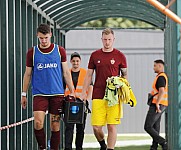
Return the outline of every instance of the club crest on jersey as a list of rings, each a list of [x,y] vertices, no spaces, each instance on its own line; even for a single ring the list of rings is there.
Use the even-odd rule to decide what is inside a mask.
[[[37,69],[40,70],[51,68],[57,68],[57,63],[48,63],[46,64],[40,63],[37,64]]]
[[[114,64],[115,62],[115,60],[113,58],[110,60],[111,64]]]

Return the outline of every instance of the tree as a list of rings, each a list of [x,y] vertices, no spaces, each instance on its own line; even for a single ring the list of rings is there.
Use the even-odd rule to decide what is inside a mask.
[[[107,19],[102,19],[90,21],[85,23],[80,26],[83,27],[103,27],[118,28],[154,28],[154,26],[145,22],[137,20],[133,20],[126,18],[105,18]]]

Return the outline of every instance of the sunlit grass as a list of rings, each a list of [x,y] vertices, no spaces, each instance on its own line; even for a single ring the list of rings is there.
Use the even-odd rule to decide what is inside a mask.
[[[152,138],[149,135],[145,134],[135,134],[131,135],[133,134],[123,135],[121,134],[117,136],[117,141],[130,141],[130,146],[125,146],[115,147],[115,149],[113,150],[148,150],[150,149],[150,145],[141,145],[137,146],[135,145],[131,145],[131,141],[134,140],[138,140],[139,143],[139,140],[148,140]],[[92,143],[97,142],[97,141],[94,135],[92,134],[85,134],[84,143]],[[84,148],[84,150],[100,150],[100,148]],[[159,147],[158,150],[161,150],[161,147]],[[104,137],[107,138],[107,136]],[[74,139],[75,141],[75,138]]]
[[[147,146],[135,146],[121,147],[116,147],[115,150],[149,150],[149,146],[145,145]],[[84,150],[99,150],[99,148],[91,148],[93,149],[89,148],[85,148]]]
[[[142,146],[133,146],[121,147],[117,147],[113,150],[149,150],[150,148],[150,146],[148,145],[144,145]],[[84,150],[99,150],[99,148],[91,148],[93,149],[89,148],[85,148]],[[161,150],[160,146],[157,150]]]
[[[149,135],[146,135],[142,136],[144,135],[140,136],[132,136],[128,135],[130,136],[122,135],[118,135],[117,137],[117,141],[121,141],[136,140],[144,140],[151,139]],[[85,135],[84,141],[85,143],[96,142],[97,141],[94,135],[87,135],[89,134]]]

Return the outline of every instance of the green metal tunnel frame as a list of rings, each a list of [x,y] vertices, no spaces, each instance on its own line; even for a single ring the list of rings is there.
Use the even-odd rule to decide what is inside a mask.
[[[181,75],[180,42],[180,26],[168,18],[144,0],[1,0],[0,31],[0,60],[2,65],[0,67],[1,72],[0,74],[1,80],[0,84],[1,88],[0,95],[0,102],[1,106],[0,121],[1,126],[9,124],[32,117],[32,108],[30,107],[26,110],[22,110],[19,103],[21,96],[23,74],[25,70],[25,62],[26,50],[33,45],[37,45],[38,41],[36,35],[36,28],[41,23],[48,23],[51,27],[53,34],[52,41],[65,47],[65,40],[66,32],[70,30],[75,29],[81,24],[85,22],[101,18],[120,17],[130,18],[143,21],[151,24],[155,26],[155,28],[160,29],[165,33],[164,44],[165,42],[165,56],[164,56],[166,64],[167,64],[165,68],[169,78],[169,105],[167,113],[167,124],[166,128],[169,145],[170,150],[181,150]],[[21,149],[25,150],[27,149],[34,150],[38,148],[33,133],[33,124],[31,121],[30,123],[3,131],[0,133],[1,141],[0,149]],[[181,0],[178,0],[169,8],[179,16],[181,16]],[[28,92],[28,105],[31,106],[32,102],[31,89]],[[159,0],[163,5],[167,5],[172,0]],[[45,130],[49,129],[49,122],[46,118],[45,123]],[[47,139],[49,139],[51,133],[47,132]],[[61,147],[63,147],[63,143],[61,143]]]
[[[83,23],[89,21],[94,20],[99,18],[116,17],[127,17],[145,21],[159,28],[164,28],[165,26],[165,15],[164,15],[151,6],[144,0],[111,0],[78,0],[68,0],[64,1],[56,0],[50,1],[52,0],[36,0],[34,1],[33,1],[37,6],[39,8],[44,12],[51,18],[59,25],[61,29],[65,29],[74,28]],[[161,2],[165,5],[167,4],[167,0],[161,0]]]

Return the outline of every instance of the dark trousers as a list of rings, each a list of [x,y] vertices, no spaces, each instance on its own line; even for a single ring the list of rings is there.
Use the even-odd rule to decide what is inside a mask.
[[[152,145],[151,147],[156,149],[158,146],[158,144],[161,144],[165,142],[165,139],[159,135],[160,131],[160,127],[161,117],[166,108],[166,106],[160,105],[160,107],[161,113],[157,113],[156,110],[156,106],[155,104],[151,104],[151,106],[149,108],[146,118],[144,128],[147,133],[151,136],[153,140]]]
[[[84,136],[84,132],[86,121],[86,119],[87,113],[84,113],[84,120],[83,124],[76,124],[76,140],[75,141],[76,150],[81,150],[84,148],[82,148]],[[73,138],[74,126],[75,124],[71,123],[65,123],[65,150],[72,150],[72,144]]]

